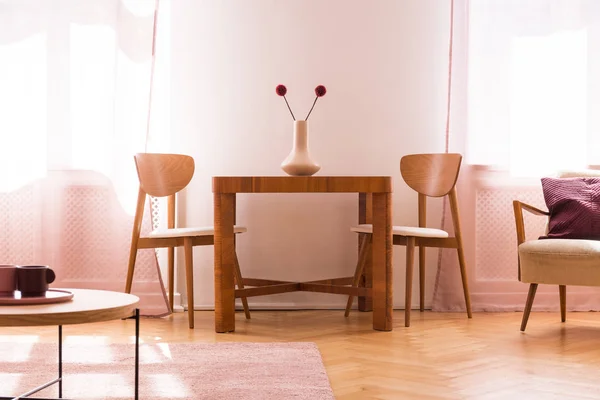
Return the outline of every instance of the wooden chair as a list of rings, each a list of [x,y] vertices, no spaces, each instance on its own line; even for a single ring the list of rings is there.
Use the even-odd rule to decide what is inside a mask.
[[[133,227],[128,269],[125,292],[130,294],[132,285],[137,250],[142,249],[168,248],[168,281],[169,303],[172,311],[174,291],[174,248],[184,246],[188,307],[189,328],[194,328],[193,263],[193,246],[214,245],[214,230],[213,226],[201,227],[175,228],[175,216],[176,194],[187,186],[193,177],[195,168],[194,160],[191,156],[176,154],[163,154],[139,153],[134,156],[139,182],[139,193]],[[147,195],[155,197],[168,197],[167,214],[167,229],[154,230],[147,237],[140,237],[144,209]],[[243,288],[242,278],[236,254],[235,279],[239,289]],[[246,298],[242,298],[246,318],[251,319]],[[242,233],[247,231],[246,227],[235,226],[234,233]]]
[[[420,299],[420,311],[424,311],[425,263],[425,247],[452,248],[457,249],[468,318],[472,318],[471,306],[468,286],[461,231],[456,189],[455,185],[458,178],[462,158],[461,154],[440,153],[438,154],[416,154],[403,156],[400,162],[401,175],[409,187],[418,192],[418,227],[398,226],[392,226],[393,244],[406,246],[406,281],[405,304],[405,326],[410,327],[410,320],[414,251],[415,246],[419,247]],[[447,195],[449,199],[455,236],[451,238],[445,230],[426,228],[426,197],[442,197]],[[358,260],[354,276],[353,286],[357,286],[365,268],[371,248],[372,234],[372,224],[361,224],[350,229],[362,236]],[[344,315],[348,316],[353,302],[353,297],[349,296]]]

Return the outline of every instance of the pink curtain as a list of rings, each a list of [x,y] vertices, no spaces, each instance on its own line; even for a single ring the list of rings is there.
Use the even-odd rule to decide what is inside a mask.
[[[580,169],[598,163],[598,130],[600,119],[594,109],[599,104],[600,74],[595,66],[600,62],[600,8],[596,2],[564,0],[455,0],[453,4],[449,80],[449,122],[447,132],[447,150],[465,155],[457,186],[473,311],[518,311],[523,309],[529,286],[519,282],[517,276],[517,246],[512,201],[517,199],[546,210],[539,178],[562,169]],[[447,248],[440,252],[432,309],[440,311],[464,311],[465,306],[456,252]],[[600,289],[591,287],[569,287],[567,307],[571,310],[600,310]],[[558,289],[554,286],[540,285],[533,310],[559,310]],[[544,234],[545,218],[526,215],[526,232],[528,240]],[[450,215],[445,211],[442,226],[452,232]],[[545,62],[544,68],[531,69],[540,62]]]
[[[154,1],[100,0],[80,1],[6,0],[0,8],[0,99],[2,144],[0,153],[0,263],[47,264],[55,270],[58,279],[51,287],[93,288],[120,291],[124,290],[131,231],[138,184],[132,154],[145,150],[150,139],[150,117],[157,5]],[[146,315],[165,315],[168,311],[162,281],[155,254],[151,251],[141,251],[138,258],[133,292],[140,296],[142,313]],[[152,227],[152,211],[149,203],[144,226],[147,231]]]

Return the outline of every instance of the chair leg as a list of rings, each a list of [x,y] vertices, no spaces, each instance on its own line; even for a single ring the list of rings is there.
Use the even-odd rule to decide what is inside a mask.
[[[449,199],[457,246],[457,250],[464,294],[465,302],[468,318],[472,318],[471,301],[468,286],[468,282],[464,252],[461,229],[460,226],[460,221],[456,191],[456,187],[453,187],[448,196]]]
[[[372,242],[372,234],[359,235],[359,244],[363,241],[369,241],[368,247],[369,251],[365,251],[365,259],[363,267],[358,286],[373,290],[373,265]],[[357,309],[362,312],[373,312],[373,295],[357,296]],[[359,249],[358,248],[360,254],[360,247]]]
[[[465,301],[467,312],[468,318],[472,318],[471,302],[470,297],[468,286],[468,282],[464,252],[462,245],[462,239],[457,249],[459,261],[461,276],[463,288]]]
[[[422,246],[419,246],[419,268],[420,290],[420,311],[422,312],[424,311],[425,293],[425,267],[426,269],[425,262],[425,252],[426,248]]]
[[[235,263],[234,268],[234,273],[235,281],[239,289],[244,289],[243,279],[242,276],[237,255],[234,251],[234,259]],[[241,299],[246,319],[251,319],[248,303],[246,297],[242,297]]]
[[[193,247],[192,238],[188,237],[184,237],[184,242],[185,265],[186,269],[186,284],[188,303],[188,310],[189,328],[192,329],[194,328],[194,302],[193,279]]]
[[[169,247],[168,250],[168,296],[170,307],[171,312],[173,312],[174,306],[174,256],[175,250],[173,247]]]
[[[408,327],[410,326],[410,314],[411,310],[412,288],[413,270],[414,256],[415,238],[408,236],[406,244],[406,279],[405,286],[406,284],[405,295],[405,326]]]
[[[560,306],[561,314],[561,322],[565,322],[566,320],[566,285],[559,285]]]
[[[532,283],[530,285],[528,294],[524,311],[520,330],[524,332],[526,327],[531,310],[538,285],[537,283]]]
[[[365,234],[366,236],[363,240],[360,247],[359,252],[358,260],[353,278],[352,287],[358,287],[359,285],[366,261],[368,253],[371,248],[372,238],[372,234]],[[354,296],[350,295],[348,299],[345,311],[345,317],[348,317],[353,303]]]
[[[133,277],[137,253],[137,240],[132,240],[129,257],[128,266],[128,270],[127,274],[126,283],[125,293],[131,293]]]

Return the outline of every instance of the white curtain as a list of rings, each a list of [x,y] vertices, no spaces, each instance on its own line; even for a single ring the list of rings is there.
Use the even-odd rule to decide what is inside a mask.
[[[158,31],[157,0],[0,0],[0,178],[0,262],[26,264],[40,263],[50,265],[58,274],[54,287],[83,287],[123,291],[137,188],[137,179],[132,157],[136,152],[155,149],[165,143],[152,137],[151,120],[163,130],[165,122],[151,113],[160,112],[161,103],[151,103],[153,69],[156,65],[154,51]],[[153,252],[144,252],[138,260],[134,291],[144,299],[142,305],[146,314],[165,314],[164,291]],[[151,228],[151,212],[144,227]]]
[[[528,286],[518,281],[516,233],[512,207],[512,200],[520,200],[545,210],[540,178],[564,169],[582,169],[592,165],[600,165],[600,61],[600,1],[590,0],[454,0],[453,20],[451,64],[449,151],[458,151],[465,155],[458,186],[470,288],[474,310],[511,311],[524,309]],[[444,249],[441,254],[434,298],[434,310],[465,310],[455,253]],[[573,310],[600,310],[600,289],[585,287],[569,287],[568,309]],[[559,305],[557,288],[542,284],[533,309],[542,310],[557,310]],[[543,235],[546,219],[534,216],[525,216],[527,239]],[[447,217],[444,226],[449,227]]]
[[[558,168],[582,168],[600,162],[600,116],[597,110],[600,104],[600,2],[593,0],[470,0],[468,4],[468,137],[467,146],[468,162],[472,164],[489,165],[510,171],[513,176],[536,177],[554,172]]]

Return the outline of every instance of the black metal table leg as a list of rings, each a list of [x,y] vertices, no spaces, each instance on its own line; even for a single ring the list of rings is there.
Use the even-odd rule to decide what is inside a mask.
[[[139,395],[138,391],[139,377],[139,324],[140,320],[139,315],[139,310],[140,309],[136,308],[135,313],[135,336],[136,334],[135,343],[135,390],[135,400],[138,400],[138,395]]]
[[[16,397],[6,397],[0,396],[0,400],[19,400],[29,398],[29,396],[57,383],[58,385],[58,399],[35,398],[35,400],[57,400],[62,399],[63,388],[62,381],[63,373],[62,346],[63,342],[62,337],[62,325],[58,325],[58,378],[37,387]],[[140,317],[140,310],[136,308],[134,315],[126,319],[135,319],[135,377],[134,396],[135,400],[139,400],[139,339]]]
[[[62,397],[62,341],[62,325],[59,325],[58,328],[58,379],[59,377],[58,386],[58,396],[60,400]]]

